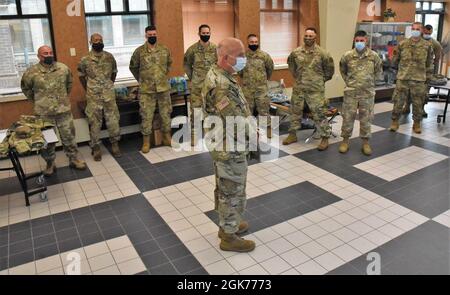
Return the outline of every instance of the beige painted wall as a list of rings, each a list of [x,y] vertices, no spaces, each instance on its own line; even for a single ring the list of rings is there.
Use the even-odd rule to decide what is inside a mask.
[[[319,11],[321,34],[320,38],[321,46],[327,50],[332,56],[335,62],[336,70],[333,79],[326,84],[326,97],[328,98],[339,97],[343,95],[344,83],[339,71],[339,63],[340,59],[344,53],[352,48],[352,44],[360,7],[360,0],[347,0],[343,1],[329,0],[319,0]]]

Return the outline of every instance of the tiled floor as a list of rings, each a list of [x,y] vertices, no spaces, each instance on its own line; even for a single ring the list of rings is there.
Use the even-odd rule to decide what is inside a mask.
[[[359,122],[356,122],[349,153],[343,156],[337,152],[339,137],[332,138],[330,149],[325,152],[316,151],[317,140],[304,143],[312,130],[299,131],[300,142],[286,147],[279,143],[285,136],[285,130],[270,143],[271,152],[262,152],[250,161],[247,186],[248,202],[245,216],[251,227],[245,237],[257,241],[255,252],[241,254],[220,251],[217,233],[217,214],[213,209],[214,176],[210,154],[197,151],[175,152],[168,148],[155,148],[145,156],[138,151],[142,140],[138,135],[125,136],[121,144],[124,156],[117,160],[111,157],[106,146],[102,163],[93,162],[87,146],[80,147],[81,154],[90,168],[83,172],[71,170],[62,151],[57,154],[58,174],[49,179],[48,202],[43,203],[36,197],[29,208],[24,207],[24,197],[13,174],[9,172],[0,172],[0,274],[71,274],[75,270],[71,258],[80,257],[80,274],[253,274],[257,275],[278,274],[286,275],[313,274],[367,274],[367,253],[376,252],[381,256],[381,273],[386,274],[450,274],[450,255],[449,128],[443,124],[437,125],[435,115],[441,112],[441,104],[431,103],[426,107],[430,118],[424,121],[422,135],[411,134],[411,117],[402,119],[399,133],[388,132],[392,104],[385,102],[376,105],[372,144],[375,153],[370,158],[361,154],[358,136]],[[44,162],[35,156],[21,159],[27,173],[41,170]],[[342,119],[337,116],[332,130],[338,135]],[[0,161],[0,167],[8,166],[8,161]]]

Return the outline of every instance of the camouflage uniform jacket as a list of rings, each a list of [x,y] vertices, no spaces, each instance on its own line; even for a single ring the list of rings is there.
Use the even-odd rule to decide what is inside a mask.
[[[207,73],[212,66],[217,63],[217,46],[210,42],[206,48],[199,42],[191,45],[186,52],[184,58],[184,69],[187,75],[191,82],[192,87],[197,88],[201,88]]]
[[[300,47],[294,50],[288,57],[288,63],[289,69],[296,81],[295,87],[300,90],[304,90],[321,92],[325,91],[325,82],[331,80],[335,71],[333,59],[326,51],[316,44],[312,50],[308,50],[304,47]]]
[[[114,84],[111,78],[114,73],[117,73],[117,64],[115,59],[111,53],[104,51],[98,55],[92,51],[88,55],[82,58],[78,66],[78,73],[80,77],[85,77],[87,84],[87,90],[86,97],[99,97],[103,99],[114,98],[114,95],[101,95],[114,90]]]
[[[392,62],[393,66],[398,68],[397,79],[400,80],[409,80],[423,82],[428,81],[433,73],[434,65],[434,55],[433,48],[430,42],[425,41],[425,40],[421,38],[416,42],[411,39],[403,40],[395,51]]]
[[[34,113],[41,116],[52,116],[72,111],[71,110],[70,101],[68,96],[72,88],[73,78],[70,70],[66,65],[56,62],[48,68],[39,63],[29,68],[24,74],[21,81],[21,87],[25,96],[34,103]]]
[[[130,63],[129,68],[131,72],[140,85],[140,94],[151,94],[169,91],[171,88],[168,80],[168,76],[172,62],[172,58],[169,50],[165,45],[157,44],[155,48],[150,49],[147,42],[134,51]]]
[[[247,64],[243,71],[238,74],[243,78],[243,83],[244,87],[249,87],[254,88],[258,87],[267,86],[267,82],[270,78],[273,72],[274,68],[274,63],[270,55],[265,52],[258,49],[257,51],[247,51],[246,55],[247,59]]]
[[[375,91],[375,84],[376,78],[381,76],[383,71],[382,66],[382,61],[376,52],[368,48],[367,48],[360,54],[356,49],[346,52],[341,59],[340,64],[340,71],[347,87],[358,90],[362,90],[371,92]]]
[[[250,111],[242,90],[234,77],[230,74],[216,65],[214,65],[207,74],[202,90],[203,106],[206,116],[216,116],[222,118],[223,135],[223,146],[219,146],[216,150],[209,148],[214,160],[227,160],[234,155],[238,156],[243,154],[248,155],[248,145],[246,145],[246,151],[227,152],[225,148],[237,143],[238,139],[237,133],[233,129],[233,134],[227,135],[226,123],[227,117],[235,117],[248,118],[250,115]],[[252,131],[249,124],[245,125],[245,139],[248,144],[249,135]],[[227,143],[227,139],[233,138],[233,143]],[[214,137],[219,140],[218,136]],[[220,151],[221,147],[224,150]]]

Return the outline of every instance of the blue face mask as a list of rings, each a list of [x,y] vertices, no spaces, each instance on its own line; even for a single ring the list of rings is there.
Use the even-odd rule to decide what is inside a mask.
[[[414,38],[417,38],[421,36],[421,31],[414,30],[411,32],[411,36]]]
[[[357,51],[362,51],[364,50],[366,46],[365,42],[355,42],[355,47]]]
[[[232,67],[235,72],[239,72],[243,70],[245,68],[247,60],[246,57],[237,57],[236,60],[236,64],[233,66]]]
[[[433,37],[432,36],[431,34],[425,34],[423,35],[424,39],[429,40]]]

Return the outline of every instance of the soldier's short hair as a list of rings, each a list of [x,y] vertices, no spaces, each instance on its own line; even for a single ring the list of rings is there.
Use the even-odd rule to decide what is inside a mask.
[[[420,22],[415,22],[411,25],[419,25],[421,27],[424,25]]]
[[[307,31],[312,31],[317,34],[317,32],[316,28],[312,27],[309,27],[305,29],[305,33]]]
[[[257,35],[255,34],[249,34],[247,38],[248,39],[253,38],[251,37],[256,37],[257,39]]]
[[[152,25],[148,26],[145,28],[145,32],[152,31],[156,31],[156,26]]]
[[[425,26],[425,29],[429,30],[427,31],[432,31],[433,30],[433,26],[429,24]]]
[[[367,32],[363,30],[360,30],[356,32],[354,36],[355,38],[358,37],[367,37]]]
[[[211,30],[210,26],[206,24],[203,24],[199,26],[199,34],[203,28],[209,28],[207,29]]]

